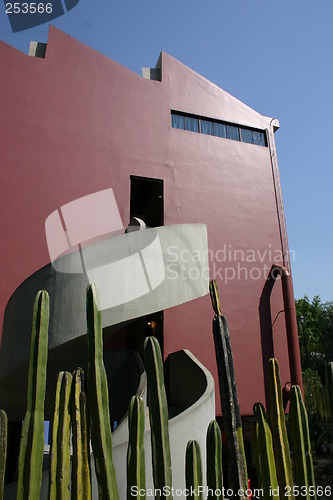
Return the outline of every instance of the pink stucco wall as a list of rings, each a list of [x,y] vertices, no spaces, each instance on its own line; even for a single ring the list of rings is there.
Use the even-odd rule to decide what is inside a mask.
[[[219,285],[223,310],[229,321],[242,414],[251,413],[254,401],[264,401],[264,387],[259,305],[268,270],[273,262],[281,263],[281,242],[269,148],[184,131],[171,128],[170,109],[177,110],[268,130],[272,141],[271,119],[259,114],[167,54],[162,53],[162,82],[146,80],[61,32],[51,27],[45,60],[29,57],[0,42],[0,93],[2,118],[0,122],[1,208],[1,253],[0,312],[1,316],[12,293],[30,275],[49,262],[44,226],[46,217],[59,207],[75,199],[109,187],[113,188],[124,225],[129,221],[131,175],[164,179],[164,224],[203,222],[207,225],[210,251],[214,257],[211,270]],[[212,313],[209,296],[164,312],[164,354],[187,347],[216,377],[215,359],[211,329]],[[271,298],[272,319],[278,318],[273,327],[275,352],[279,359],[283,383],[289,380],[289,373],[284,320],[278,313],[283,307],[280,283],[276,283]],[[226,267],[239,266],[234,262],[223,262],[223,249],[242,250],[249,258],[248,250],[254,250],[256,262],[239,262],[242,269],[240,279],[225,280]],[[255,267],[262,271],[252,273],[252,279],[244,278]]]

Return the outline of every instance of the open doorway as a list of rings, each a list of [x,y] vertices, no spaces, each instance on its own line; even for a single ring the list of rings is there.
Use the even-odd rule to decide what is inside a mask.
[[[137,217],[143,220],[147,227],[158,227],[164,225],[163,200],[163,180],[136,176],[131,176],[130,181],[130,218]]]

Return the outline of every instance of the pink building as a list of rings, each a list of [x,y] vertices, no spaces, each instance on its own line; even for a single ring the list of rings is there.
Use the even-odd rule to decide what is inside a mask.
[[[261,115],[166,53],[162,53],[155,68],[143,70],[143,78],[52,27],[49,34],[45,57],[29,57],[0,41],[0,87],[2,117],[0,128],[2,235],[0,305],[2,318],[11,297],[24,281],[27,285],[50,261],[45,231],[45,222],[49,215],[73,200],[112,188],[125,228],[133,216],[141,217],[149,227],[178,224],[206,224],[208,233],[210,277],[216,279],[221,297],[223,312],[228,318],[242,415],[250,415],[255,401],[265,402],[265,366],[272,355],[279,359],[283,386],[291,380],[288,347],[289,340],[292,373],[299,374],[298,348],[295,338],[292,300],[282,293],[281,280],[268,279],[273,263],[291,270],[274,138],[274,134],[279,125],[277,120]],[[218,389],[215,355],[211,327],[213,314],[209,296],[204,296],[143,319],[122,328],[108,342],[109,349],[125,349],[139,348],[136,331],[143,336],[154,330],[162,344],[164,355],[186,348],[212,373]],[[20,352],[20,312],[12,313],[4,323],[3,336],[6,348],[1,360],[0,377],[0,399],[10,408],[10,373],[20,373],[20,360],[15,362],[15,352]],[[195,253],[186,252],[181,256],[187,264],[197,259]],[[220,412],[219,396],[215,399],[217,416]],[[28,300],[27,311],[33,306]]]

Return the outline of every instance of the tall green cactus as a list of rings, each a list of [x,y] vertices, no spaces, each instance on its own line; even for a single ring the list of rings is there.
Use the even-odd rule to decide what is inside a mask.
[[[5,411],[1,409],[0,412],[0,499],[4,498],[4,485],[6,465],[7,451],[7,442],[8,422],[7,415]]]
[[[275,459],[278,481],[280,489],[280,498],[284,500],[294,500],[293,492],[293,480],[290,453],[285,420],[279,369],[279,364],[275,358],[269,359],[269,377],[270,399],[270,420],[272,432]]]
[[[46,291],[38,291],[34,304],[29,364],[27,398],[27,408],[22,429],[19,459],[19,469],[17,493],[17,500],[23,500],[28,499],[35,500],[39,498],[42,478],[42,469],[44,446],[44,404],[46,385],[46,371],[48,347],[49,300],[48,295]]]
[[[128,418],[129,434],[127,457],[127,500],[141,499],[146,500],[145,487],[145,461],[144,438],[145,417],[144,412],[144,403],[142,398],[138,396],[133,396],[130,402]],[[135,491],[132,487],[136,487]]]
[[[316,498],[316,494],[312,495],[309,487],[312,486],[311,490],[315,491],[315,484],[313,464],[312,460],[310,439],[307,415],[303,401],[301,390],[298,386],[292,386],[291,393],[291,398],[289,415],[289,419],[291,442],[293,453],[293,460],[296,484],[300,487],[304,486],[303,497],[309,500],[314,497]]]
[[[220,428],[215,420],[210,422],[207,430],[206,441],[206,471],[208,495],[207,499],[214,500],[223,500],[223,482],[222,459],[222,441]]]
[[[55,402],[55,406],[52,427],[52,438],[50,454],[49,492],[49,500],[70,500],[70,449],[71,427],[71,400],[72,378],[71,373],[61,371],[58,376],[56,388]]]
[[[73,373],[72,404],[72,435],[73,449],[72,472],[72,477],[71,496],[72,500],[91,500],[91,485],[90,462],[90,454],[89,431],[87,411],[87,400],[84,388],[84,372],[80,367]]]
[[[279,499],[279,493],[273,447],[272,436],[267,420],[265,411],[263,405],[259,403],[254,404],[255,428],[254,436],[255,440],[255,454],[259,487],[263,490],[263,500]]]
[[[196,440],[192,440],[187,443],[185,461],[185,472],[186,488],[188,492],[187,498],[194,500],[203,500],[203,491],[204,489],[202,479],[202,468],[200,448],[199,444]]]
[[[153,471],[153,476],[155,489],[162,492],[161,496],[158,495],[157,498],[166,498],[172,500],[171,490],[172,486],[172,479],[171,458],[168,428],[168,410],[166,394],[164,383],[163,362],[160,347],[156,338],[152,337],[147,337],[144,343],[144,359],[147,378],[149,413],[151,429],[151,438]],[[168,493],[163,494],[163,488]]]
[[[98,485],[99,497],[104,500],[119,500],[119,495],[116,480],[115,470],[112,458],[112,441],[110,421],[108,388],[106,374],[103,359],[103,347],[102,330],[101,313],[99,309],[99,298],[98,289],[94,283],[87,289],[87,313],[88,335],[88,375],[87,380],[89,399],[89,409],[91,420],[92,442],[94,454],[95,466]]]
[[[218,371],[219,383],[223,421],[223,425],[226,436],[226,443],[228,455],[228,473],[230,486],[240,500],[247,498],[247,477],[246,464],[242,434],[241,421],[234,370],[229,333],[226,319],[221,314],[220,303],[216,283],[214,279],[210,284],[210,292],[215,316],[213,320],[213,333]]]

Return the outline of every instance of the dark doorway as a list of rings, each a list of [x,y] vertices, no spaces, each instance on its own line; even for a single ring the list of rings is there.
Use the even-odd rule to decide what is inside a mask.
[[[162,226],[164,222],[163,205],[163,180],[135,176],[131,176],[130,181],[131,181],[130,204],[130,218],[137,217],[143,220],[147,227],[157,227]]]
[[[143,220],[148,228],[159,227],[164,224],[164,209],[163,180],[136,176],[130,176],[130,218],[137,217]],[[141,355],[144,338],[149,335],[153,335],[158,339],[163,353],[163,310],[138,319],[126,328],[127,332],[126,337],[128,347],[134,348],[134,345]]]

